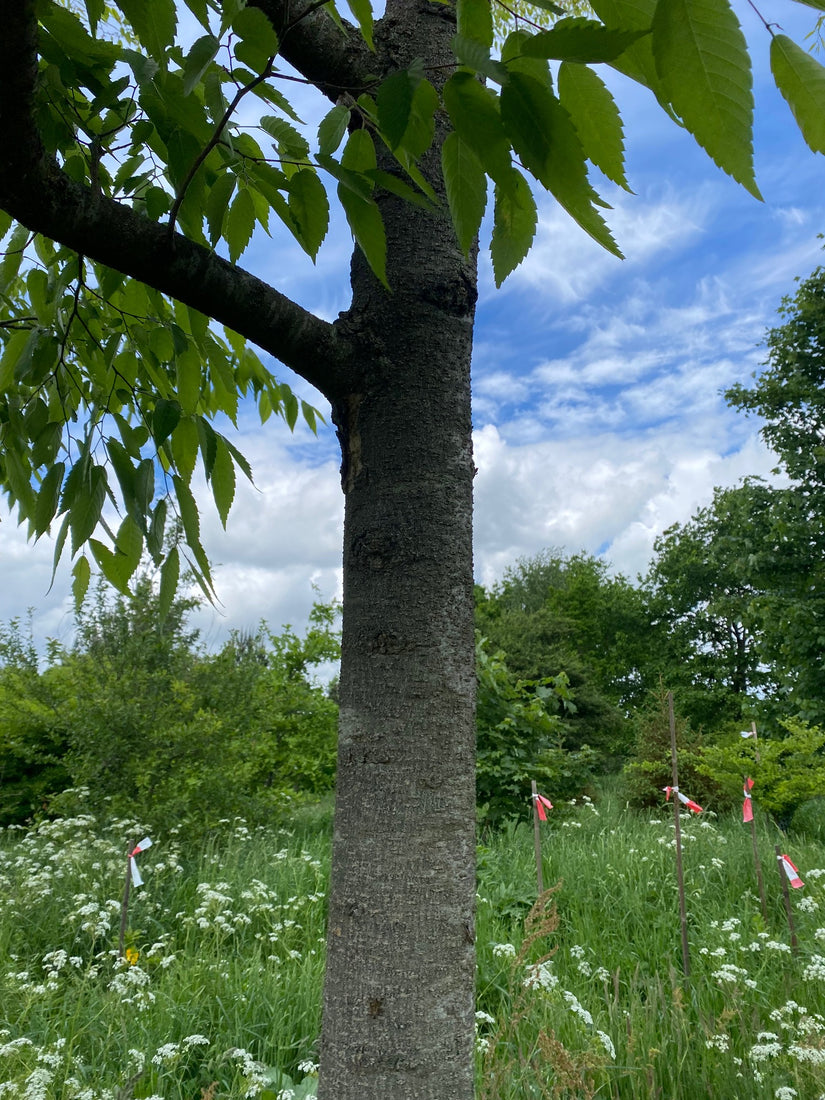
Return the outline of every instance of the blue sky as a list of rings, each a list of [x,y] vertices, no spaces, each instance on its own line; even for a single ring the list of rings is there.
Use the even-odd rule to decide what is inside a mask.
[[[606,183],[599,191],[615,208],[606,217],[627,259],[620,261],[600,250],[548,197],[539,198],[540,228],[531,254],[500,291],[495,290],[487,256],[482,254],[474,360],[474,442],[477,466],[475,555],[477,579],[489,585],[516,559],[550,546],[599,554],[631,579],[647,568],[656,535],[710,500],[714,485],[730,485],[746,474],[768,475],[775,462],[758,439],[759,423],[727,408],[719,391],[737,381],[746,381],[764,356],[759,344],[783,295],[822,261],[820,232],[825,231],[825,158],[809,152],[768,73],[768,34],[748,2],[734,3],[754,58],[757,179],[765,201],[761,204],[718,170],[687,134],[669,121],[646,91],[607,71],[625,121],[630,195]],[[245,414],[238,444],[254,464],[255,486],[240,487],[225,534],[204,491],[204,545],[213,563],[221,606],[198,616],[205,640],[217,645],[231,628],[252,629],[262,617],[276,630],[285,622],[302,627],[316,588],[323,599],[340,593],[342,504],[335,437],[329,425],[315,440],[305,428],[292,435],[272,419],[263,429]],[[256,238],[241,263],[329,320],[348,306],[349,232],[338,217],[314,267],[290,240]],[[69,561],[62,563],[50,593],[51,549],[46,538],[32,548],[9,518],[0,528],[4,581],[0,594],[0,621],[35,608],[35,634],[68,639],[71,630]],[[769,15],[800,43],[815,24],[816,11],[788,0],[774,0]],[[306,97],[298,110],[310,125],[325,108]],[[325,403],[304,382],[279,372],[326,413]]]

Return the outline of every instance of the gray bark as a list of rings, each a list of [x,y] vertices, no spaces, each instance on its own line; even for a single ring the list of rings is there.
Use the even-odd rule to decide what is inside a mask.
[[[345,321],[364,348],[364,372],[358,388],[334,408],[343,451],[342,479],[346,496],[344,548],[344,625],[340,696],[341,712],[319,1100],[468,1100],[473,1096],[475,832],[475,680],[471,540],[472,476],[470,404],[470,360],[475,292],[475,263],[462,258],[445,211],[430,214],[388,198],[381,203],[388,234],[390,296],[379,286],[357,254],[353,264],[353,307]],[[435,6],[406,4],[387,13],[379,47],[403,66],[417,56],[433,67],[450,62],[448,43],[454,29]],[[425,166],[438,187],[436,151]]]

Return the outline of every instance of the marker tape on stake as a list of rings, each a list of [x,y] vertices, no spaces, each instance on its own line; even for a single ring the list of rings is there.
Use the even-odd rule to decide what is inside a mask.
[[[545,809],[552,810],[553,806],[549,799],[540,794],[536,793],[532,797],[536,803],[537,812],[540,820],[547,820]]]
[[[751,790],[755,782],[749,777],[747,777],[743,789],[744,796],[743,811],[743,823],[747,823],[753,820],[753,814]]]
[[[805,886],[799,875],[797,868],[786,854],[782,854],[777,857],[783,868],[788,881],[792,887],[797,888]]]
[[[666,800],[670,801],[670,794],[673,792],[686,807],[695,813],[699,813],[703,812],[702,807],[690,799],[679,791],[678,787],[668,786],[662,789],[666,792]]]
[[[135,847],[130,854],[130,864],[132,884],[136,887],[143,885],[143,880],[134,857],[138,854],[152,846],[152,840],[148,837],[141,840]]]

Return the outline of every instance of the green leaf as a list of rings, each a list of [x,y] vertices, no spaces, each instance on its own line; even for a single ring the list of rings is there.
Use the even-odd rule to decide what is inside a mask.
[[[371,0],[347,0],[349,7],[359,26],[363,37],[370,49],[374,49],[373,34],[373,14]]]
[[[376,100],[379,126],[391,149],[395,149],[400,145],[409,124],[412,109],[414,92],[423,75],[423,69],[420,61],[416,61],[413,67],[397,70],[384,80],[378,90]]]
[[[186,414],[192,414],[196,412],[199,403],[202,378],[202,370],[201,359],[194,347],[190,346],[176,357],[175,363],[176,379],[176,390],[181,411]]]
[[[513,72],[507,84],[503,87],[500,98],[502,122],[515,151],[526,168],[541,182],[547,186],[551,133],[553,127],[555,98],[548,85],[542,83],[534,77],[521,72]]]
[[[529,185],[521,173],[513,168],[506,186],[497,185],[495,191],[494,224],[491,242],[491,258],[496,285],[500,287],[504,280],[525,258],[533,242],[537,225],[537,212],[535,202]]]
[[[689,130],[714,161],[756,197],[761,199],[753,172],[753,104],[750,59],[738,20],[727,0],[670,0],[657,6],[653,22],[653,51],[659,77],[674,109]]]
[[[453,131],[447,135],[442,147],[442,169],[449,208],[459,243],[464,253],[468,254],[478,234],[486,204],[486,173],[474,151],[458,132]]]
[[[813,151],[825,154],[825,68],[813,57],[785,35],[777,34],[772,38],[770,55],[772,71],[777,87],[789,105],[806,142]]]
[[[246,188],[242,188],[238,193],[229,210],[226,220],[224,235],[229,248],[230,262],[235,263],[246,248],[252,236],[255,224],[255,209],[252,197]]]
[[[106,471],[102,466],[93,465],[87,478],[79,485],[76,497],[73,501],[69,513],[73,555],[89,538],[99,522],[106,495],[107,482]]]
[[[186,58],[183,68],[183,87],[184,95],[189,95],[193,89],[201,80],[206,70],[211,63],[220,45],[220,41],[211,34],[207,34],[196,40]]]
[[[47,531],[57,510],[65,469],[65,464],[61,462],[51,467],[43,479],[36,500],[33,521],[33,527],[36,538],[38,538]]]
[[[263,116],[260,120],[260,124],[267,134],[274,138],[282,155],[295,160],[306,160],[309,155],[309,147],[305,138],[286,120],[277,116]]]
[[[178,402],[161,398],[157,400],[152,417],[152,433],[155,443],[158,447],[171,435],[181,418],[181,408]]]
[[[211,484],[214,499],[222,524],[225,530],[229,511],[235,495],[235,471],[230,453],[223,438],[218,435],[216,455],[212,471]]]
[[[207,594],[212,587],[210,566],[200,541],[200,522],[197,506],[193,495],[187,483],[177,476],[173,474],[173,483],[177,499],[180,517],[187,543],[192,552],[201,571],[203,583],[205,582]]]
[[[139,564],[143,548],[143,535],[133,516],[127,514],[119,528],[115,542],[116,553],[121,560],[120,567],[126,583],[132,577]]]
[[[565,62],[560,67],[558,75],[559,100],[569,113],[581,141],[585,156],[616,184],[629,190],[624,167],[624,143],[622,121],[613,96],[599,76],[591,69],[583,65]]]
[[[501,118],[498,99],[490,90],[484,87],[469,73],[457,72],[449,79],[443,88],[443,98],[454,129],[475,152],[488,174],[494,179],[507,175],[511,167],[510,142],[506,134]]]
[[[81,556],[75,563],[72,570],[73,581],[72,584],[72,591],[74,600],[75,610],[79,611],[82,606],[85,596],[88,590],[91,574],[89,562],[85,556]]]
[[[653,53],[651,35],[646,35],[632,44],[617,58],[610,63],[612,67],[653,91],[664,110],[675,118],[666,93],[659,79]],[[656,7],[657,0],[593,0],[591,6],[602,22],[610,28],[645,32],[650,30]]]
[[[347,130],[351,114],[350,109],[342,104],[338,104],[326,115],[319,125],[318,130],[318,141],[319,153],[329,156],[337,150]]]
[[[143,0],[117,0],[117,5],[132,28],[139,41],[155,61],[163,66],[165,59],[165,52],[174,40],[177,22],[175,0],[152,0],[151,4]]]
[[[459,63],[499,84],[505,83],[508,77],[507,70],[500,62],[494,61],[490,58],[490,48],[471,38],[468,38],[461,34],[456,34],[451,41],[451,47]]]
[[[302,169],[290,178],[288,188],[289,210],[296,228],[296,236],[306,251],[314,261],[327,232],[329,221],[329,204],[326,191],[316,172],[309,169]]]
[[[560,19],[550,30],[530,36],[521,46],[521,56],[562,60],[585,63],[595,63],[613,61],[637,40],[650,32],[646,30],[624,30],[606,27],[597,21],[578,17]]]
[[[224,172],[218,178],[209,191],[205,206],[205,214],[211,241],[213,246],[223,233],[224,220],[230,199],[235,189],[236,183],[236,178],[231,172]]]
[[[458,33],[464,38],[475,40],[487,48],[492,47],[494,34],[493,29],[492,6],[491,0],[457,0],[456,7]]]
[[[234,54],[243,64],[247,65],[256,73],[263,72],[270,58],[278,54],[279,46],[278,37],[272,24],[260,8],[244,7],[235,16],[232,21],[232,30],[242,40],[234,46]]]
[[[178,582],[180,570],[180,562],[178,548],[173,546],[161,568],[159,589],[158,610],[161,623],[166,619],[171,608]]]
[[[389,290],[386,271],[387,244],[385,231],[380,212],[375,202],[370,198],[364,197],[340,182],[337,189],[338,197],[355,240],[373,272],[382,284]]]
[[[172,434],[171,444],[173,459],[179,475],[188,482],[191,478],[197,461],[198,447],[198,431],[197,424],[188,417],[183,417],[174,430]]]

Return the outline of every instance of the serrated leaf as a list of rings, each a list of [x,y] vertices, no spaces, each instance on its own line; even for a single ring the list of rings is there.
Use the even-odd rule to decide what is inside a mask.
[[[180,570],[180,562],[178,548],[173,546],[161,568],[158,603],[158,614],[162,624],[165,620],[171,608],[177,588]]]
[[[457,24],[458,33],[464,38],[471,39],[488,48],[492,46],[494,34],[493,29],[492,6],[491,0],[457,0],[456,6]]]
[[[620,258],[623,256],[596,206],[609,207],[599,197],[589,183],[584,151],[571,119],[564,107],[552,96],[552,121],[550,129],[551,151],[546,167],[545,184],[557,200],[584,230],[608,251]]]
[[[753,105],[750,57],[738,20],[727,0],[670,0],[658,4],[654,15],[652,45],[659,78],[674,109],[686,127],[714,161],[756,197],[761,199],[753,171]]]
[[[569,113],[581,141],[585,156],[604,173],[606,177],[629,191],[624,168],[624,139],[621,117],[612,95],[600,77],[591,69],[582,65],[564,62],[559,68],[558,79],[559,100]]]
[[[414,69],[401,69],[394,72],[381,83],[376,98],[379,128],[392,150],[400,145],[409,124],[412,109],[414,92],[422,77],[420,61]]]
[[[815,152],[825,153],[825,68],[813,57],[785,35],[777,34],[772,38],[770,56],[771,68],[777,87],[788,104],[807,144]]]
[[[188,417],[183,417],[172,434],[171,443],[172,454],[176,469],[181,477],[188,482],[191,478],[197,461],[198,447],[198,431],[196,423]]]
[[[389,290],[386,271],[387,244],[385,230],[379,209],[373,199],[364,197],[340,183],[337,189],[338,197],[355,240],[373,272],[382,284]]]
[[[373,27],[374,21],[371,0],[347,0],[350,9],[358,24],[364,39],[370,49],[374,49],[373,34]]]
[[[76,554],[77,550],[87,541],[95,529],[100,519],[106,495],[107,481],[105,468],[95,464],[91,469],[88,477],[79,486],[69,512],[72,541],[72,555]]]
[[[276,142],[283,155],[298,160],[305,160],[309,154],[309,147],[305,138],[286,120],[277,116],[263,116],[259,122],[262,127]]]
[[[183,87],[184,95],[189,95],[193,89],[200,81],[216,54],[220,44],[218,39],[208,33],[196,40],[189,52],[183,65]]]
[[[306,251],[314,261],[327,232],[329,221],[329,204],[325,188],[315,172],[309,169],[302,169],[290,178],[288,196],[289,210],[297,231],[296,236]]]
[[[597,21],[579,17],[560,19],[550,30],[531,35],[521,45],[521,56],[585,63],[612,62],[637,40],[650,32],[649,30],[624,30],[606,27]]]
[[[144,0],[117,0],[117,5],[132,28],[139,41],[155,61],[164,64],[166,50],[174,40],[177,22],[175,0],[152,0],[151,5]]]
[[[43,479],[37,495],[33,520],[33,527],[36,538],[38,538],[47,531],[57,510],[65,469],[65,464],[61,462],[51,467]]]
[[[99,540],[92,538],[89,543],[92,553],[97,564],[107,581],[121,593],[128,594],[128,580],[126,564],[124,557],[113,551]]]
[[[233,502],[235,493],[235,471],[231,456],[224,440],[219,436],[217,440],[217,449],[211,477],[211,486],[215,502],[222,524],[225,530],[229,511]]]
[[[171,434],[181,419],[181,408],[177,401],[168,400],[160,398],[156,402],[152,417],[152,433],[156,446],[160,446]]]
[[[337,150],[347,131],[351,113],[349,108],[339,103],[329,111],[319,125],[318,130],[318,143],[319,153],[329,156]]]
[[[200,541],[200,521],[197,506],[193,495],[187,483],[177,476],[173,475],[173,483],[177,499],[180,517],[187,543],[193,554],[199,566],[205,581],[211,590],[211,572],[208,561]]]
[[[91,574],[91,569],[88,561],[85,556],[81,556],[75,563],[72,570],[73,581],[72,584],[72,590],[76,613],[81,609],[85,596],[88,590]]]
[[[491,257],[496,285],[500,287],[508,275],[521,263],[528,253],[534,239],[537,223],[537,212],[535,202],[528,183],[517,169],[512,169],[506,187],[497,185],[495,191],[494,224],[491,242]]]
[[[222,235],[224,222],[229,202],[236,185],[236,178],[229,172],[224,172],[216,181],[210,189],[205,206],[205,214],[210,236],[211,243],[214,245]]]
[[[233,201],[226,218],[224,235],[229,249],[230,261],[235,264],[246,248],[252,236],[255,224],[255,211],[253,199],[246,188],[242,188]]]
[[[277,55],[279,48],[278,38],[272,23],[262,10],[248,6],[241,9],[232,20],[232,29],[254,53],[251,59],[253,68],[261,71],[270,57]],[[239,53],[236,46],[235,53],[246,63],[245,58]]]
[[[490,58],[490,48],[471,38],[468,38],[461,34],[456,34],[451,41],[451,47],[459,63],[488,78],[499,84],[505,83],[508,78],[507,69],[501,63]]]
[[[464,253],[468,254],[478,234],[486,204],[486,174],[476,154],[456,131],[447,135],[442,147],[442,169],[449,208],[458,241]]]
[[[139,564],[143,548],[143,535],[135,520],[131,515],[127,515],[121,524],[116,537],[115,544],[116,555],[122,559],[121,570],[126,582],[132,577]]]
[[[180,408],[184,414],[196,413],[199,402],[202,376],[201,358],[193,347],[189,347],[178,355],[175,360],[176,382],[176,389]]]
[[[500,98],[502,123],[516,153],[527,170],[546,186],[550,153],[550,137],[553,125],[555,99],[548,85],[542,83],[534,77],[522,72],[512,72],[508,82],[503,88]]]
[[[469,73],[460,72],[453,75],[444,86],[443,93],[444,102],[455,130],[472,148],[491,178],[496,179],[507,174],[511,166],[510,143],[504,128],[499,109],[499,101]]]

